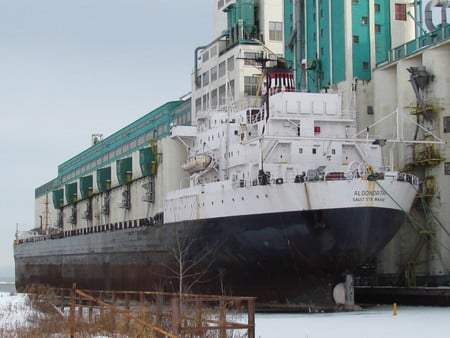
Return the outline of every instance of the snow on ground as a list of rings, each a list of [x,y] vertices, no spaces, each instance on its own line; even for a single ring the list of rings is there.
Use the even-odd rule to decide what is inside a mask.
[[[393,307],[388,305],[372,306],[356,312],[318,313],[273,314],[261,313],[256,313],[256,338],[328,338],[332,337],[343,338],[367,338],[400,337],[417,338],[440,337],[450,337],[450,307],[431,307],[403,306],[399,304],[396,316],[393,315]],[[12,329],[18,326],[28,325],[27,318],[33,317],[35,314],[26,295],[0,292],[0,329]]]
[[[35,312],[31,307],[29,301],[28,296],[24,294],[20,294],[0,292],[0,328],[5,329],[13,329],[20,326],[27,326],[27,319],[33,316]]]

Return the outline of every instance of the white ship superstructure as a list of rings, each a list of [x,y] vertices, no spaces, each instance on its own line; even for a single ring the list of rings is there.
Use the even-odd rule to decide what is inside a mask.
[[[405,210],[409,209],[411,200],[402,198],[402,192],[393,190],[390,196],[373,182],[367,183],[368,176],[383,172],[386,166],[383,162],[379,145],[351,138],[353,120],[342,117],[340,96],[336,94],[316,94],[283,92],[270,97],[269,116],[265,107],[252,107],[239,111],[230,107],[197,117],[197,125],[192,127],[173,127],[171,137],[179,140],[186,146],[188,162],[202,163],[194,171],[190,170],[190,188],[169,192],[167,206],[164,211],[165,221],[169,222],[254,213],[319,210],[330,208],[348,208],[367,205],[378,207],[398,208],[397,203]],[[398,173],[386,172],[386,179],[397,180]],[[330,182],[320,188],[318,181]],[[365,205],[368,196],[374,197]],[[365,183],[357,183],[356,178]]]

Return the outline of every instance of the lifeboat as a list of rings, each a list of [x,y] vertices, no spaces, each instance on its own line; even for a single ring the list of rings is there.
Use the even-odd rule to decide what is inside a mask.
[[[192,173],[201,171],[205,169],[210,165],[212,161],[212,157],[208,155],[204,154],[200,154],[189,158],[188,160],[181,165],[182,169],[188,172],[188,173]]]

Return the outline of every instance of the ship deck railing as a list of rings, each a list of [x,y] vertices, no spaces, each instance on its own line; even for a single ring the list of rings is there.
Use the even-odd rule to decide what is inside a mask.
[[[324,172],[316,172],[315,175],[309,175],[305,174],[297,175],[286,178],[279,177],[277,178],[271,176],[270,173],[266,173],[266,184],[303,183],[308,183],[324,181],[341,181],[358,179],[374,181],[379,180],[402,181],[410,183],[415,186],[419,186],[419,178],[416,176],[408,173],[398,172],[394,172],[366,173],[362,174],[355,170],[346,172],[342,171]],[[262,185],[260,177],[255,179],[242,179],[233,181],[233,186],[236,188],[244,188],[252,186]]]
[[[117,231],[135,228],[154,226],[158,225],[151,220],[147,218],[142,218],[144,219],[126,221],[106,224],[76,229],[68,230],[61,230],[57,232],[51,233],[53,234],[37,235],[31,237],[15,239],[14,244],[17,245],[27,243],[39,242],[59,238],[69,237],[81,235],[91,234],[110,231]]]

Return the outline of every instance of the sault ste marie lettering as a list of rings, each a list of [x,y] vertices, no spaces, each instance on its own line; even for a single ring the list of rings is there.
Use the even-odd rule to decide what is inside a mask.
[[[354,192],[353,201],[356,202],[365,202],[363,201],[370,202],[372,201],[377,202],[384,202],[386,194],[386,192],[381,190],[357,190],[355,191]]]

